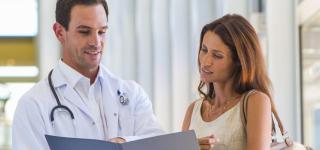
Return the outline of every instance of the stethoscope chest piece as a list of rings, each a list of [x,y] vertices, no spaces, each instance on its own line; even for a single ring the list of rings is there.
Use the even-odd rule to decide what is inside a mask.
[[[119,97],[119,100],[122,105],[128,105],[129,101],[129,99],[127,93],[123,92],[122,93],[119,89],[117,92],[117,93]]]

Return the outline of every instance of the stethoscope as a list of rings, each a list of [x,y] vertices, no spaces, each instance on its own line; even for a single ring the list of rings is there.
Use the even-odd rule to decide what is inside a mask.
[[[54,107],[52,109],[50,113],[50,121],[53,122],[54,122],[54,113],[56,110],[57,109],[62,109],[67,111],[70,115],[72,120],[76,119],[75,118],[73,113],[70,108],[69,108],[61,103],[54,88],[52,80],[52,74],[53,70],[52,69],[49,73],[48,78],[50,88],[54,96],[57,103],[58,104]],[[121,92],[118,88],[117,93],[118,97],[119,95],[119,102],[123,105],[128,105],[129,103],[129,99],[127,93],[123,92]]]

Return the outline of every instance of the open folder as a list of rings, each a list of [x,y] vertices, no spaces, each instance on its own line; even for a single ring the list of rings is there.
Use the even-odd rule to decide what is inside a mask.
[[[180,132],[162,135],[133,141],[122,143],[114,143],[106,141],[101,140],[87,139],[74,138],[60,137],[48,135],[45,135],[48,143],[51,150],[199,150],[199,148],[195,134],[193,130],[189,130],[191,131]]]

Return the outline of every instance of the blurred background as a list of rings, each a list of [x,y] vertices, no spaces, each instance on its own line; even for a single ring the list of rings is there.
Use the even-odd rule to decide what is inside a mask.
[[[109,21],[109,30],[107,34],[107,44],[102,62],[112,71],[125,79],[133,79],[142,85],[149,95],[153,103],[154,111],[162,126],[168,132],[180,131],[184,114],[188,105],[194,100],[198,98],[197,87],[199,80],[197,64],[197,55],[200,31],[205,24],[228,13],[235,13],[240,14],[247,18],[255,28],[259,36],[268,66],[268,73],[273,83],[274,96],[280,116],[291,137],[296,140],[306,143],[316,149],[320,149],[320,19],[320,0],[283,0],[279,1],[271,0],[108,0],[110,12]],[[11,146],[11,124],[16,105],[21,95],[29,89],[38,81],[46,77],[48,73],[56,64],[60,56],[59,44],[54,35],[52,28],[54,21],[55,0],[46,1],[34,0],[0,0],[0,142],[0,150],[9,150]]]

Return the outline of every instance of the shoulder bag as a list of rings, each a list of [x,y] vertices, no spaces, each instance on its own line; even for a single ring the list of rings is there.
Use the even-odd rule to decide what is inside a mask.
[[[284,128],[282,123],[279,117],[276,112],[272,111],[272,131],[273,129],[272,136],[272,142],[270,148],[272,150],[312,150],[312,148],[299,143],[294,141],[290,139],[287,132]],[[240,103],[241,104],[240,108],[241,106],[240,112],[241,110],[241,120],[245,128],[245,132],[246,131],[247,115],[248,97],[252,94],[256,92],[255,90],[250,90],[252,91],[247,92],[243,98]],[[275,120],[277,121],[278,128],[280,129],[283,140],[284,141],[279,141],[274,137],[276,137]]]

